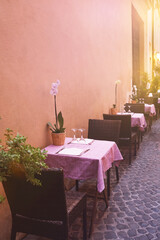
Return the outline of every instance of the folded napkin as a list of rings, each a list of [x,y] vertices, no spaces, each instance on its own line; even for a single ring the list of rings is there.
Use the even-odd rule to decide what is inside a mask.
[[[64,148],[62,149],[61,150],[57,152],[57,154],[68,155],[73,155],[78,156],[84,153],[90,149],[86,149],[74,148]]]
[[[128,113],[130,112],[126,112],[122,113],[116,113],[119,115],[133,115],[135,113],[132,112]]]

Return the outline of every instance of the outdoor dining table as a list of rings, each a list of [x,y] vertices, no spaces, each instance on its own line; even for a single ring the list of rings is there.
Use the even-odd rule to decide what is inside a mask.
[[[156,111],[155,106],[154,104],[146,104],[144,105],[145,109],[145,113],[147,113],[151,116],[155,116],[156,115]]]
[[[123,113],[117,113],[120,114],[126,114],[124,115],[129,114],[131,115],[131,126],[132,128],[136,127],[141,131],[143,132],[147,126],[147,124],[143,113],[130,113],[127,112]]]
[[[147,124],[143,113],[133,113],[131,116],[131,127],[138,127],[140,131],[144,131],[147,126]]]
[[[50,145],[45,148],[47,151],[47,156],[46,161],[47,165],[51,168],[63,168],[64,173],[64,177],[70,178],[72,179],[79,180],[96,179],[97,183],[97,191],[101,193],[101,192],[105,190],[105,184],[104,180],[106,177],[106,171],[112,167],[113,161],[117,167],[123,158],[118,147],[116,143],[111,141],[94,140],[86,141],[80,141],[72,144],[72,138],[66,137],[64,146],[58,146]],[[90,235],[92,231],[94,219],[95,217],[97,197],[95,197],[94,210],[93,208],[90,230]]]

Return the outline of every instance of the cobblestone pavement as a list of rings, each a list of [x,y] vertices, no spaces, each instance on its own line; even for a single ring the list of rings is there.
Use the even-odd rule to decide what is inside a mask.
[[[111,194],[108,209],[105,209],[105,204],[102,199],[98,200],[97,212],[94,230],[90,240],[104,240],[108,239],[131,240],[146,240],[151,239],[156,240],[160,239],[160,119],[159,119],[153,123],[151,131],[143,136],[143,140],[138,151],[136,158],[132,160],[130,167],[128,164],[128,159],[125,159],[119,168],[119,174],[120,178],[119,183],[116,182],[115,171],[114,167],[111,171]],[[71,227],[69,240],[82,240],[82,219],[79,217]],[[91,211],[93,204],[93,199],[89,198],[88,197],[87,204],[88,226],[90,222]],[[28,235],[24,240],[48,240],[45,238],[39,237]],[[87,184],[88,188],[95,188],[95,183],[91,180],[88,184],[86,182],[80,184],[82,188]]]

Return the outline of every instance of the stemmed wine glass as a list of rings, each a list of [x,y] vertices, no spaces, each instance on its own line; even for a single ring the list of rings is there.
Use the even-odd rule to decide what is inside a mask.
[[[75,128],[70,129],[72,130],[74,134],[73,137],[72,141],[76,141],[77,140],[76,137],[76,133],[77,129]]]
[[[128,105],[128,113],[131,113],[131,109],[129,108],[132,106]]]
[[[124,106],[124,113],[126,113],[126,106],[124,104],[123,108]]]
[[[77,129],[81,132],[81,136],[79,140],[80,141],[85,141],[84,137],[83,136],[83,132],[86,130],[82,128],[79,128],[81,129]]]

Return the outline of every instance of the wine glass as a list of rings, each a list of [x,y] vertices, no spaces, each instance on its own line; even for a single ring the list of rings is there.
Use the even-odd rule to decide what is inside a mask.
[[[77,129],[75,128],[70,129],[72,130],[74,134],[73,137],[72,141],[76,141],[77,140],[76,137],[76,133]]]
[[[77,129],[81,132],[81,136],[79,140],[80,141],[85,141],[84,137],[83,136],[83,132],[86,130],[82,128],[79,128],[81,129]]]
[[[129,108],[132,106],[128,105],[128,113],[131,113],[131,109]]]
[[[124,113],[126,113],[126,106],[124,104],[123,108],[124,106]]]

